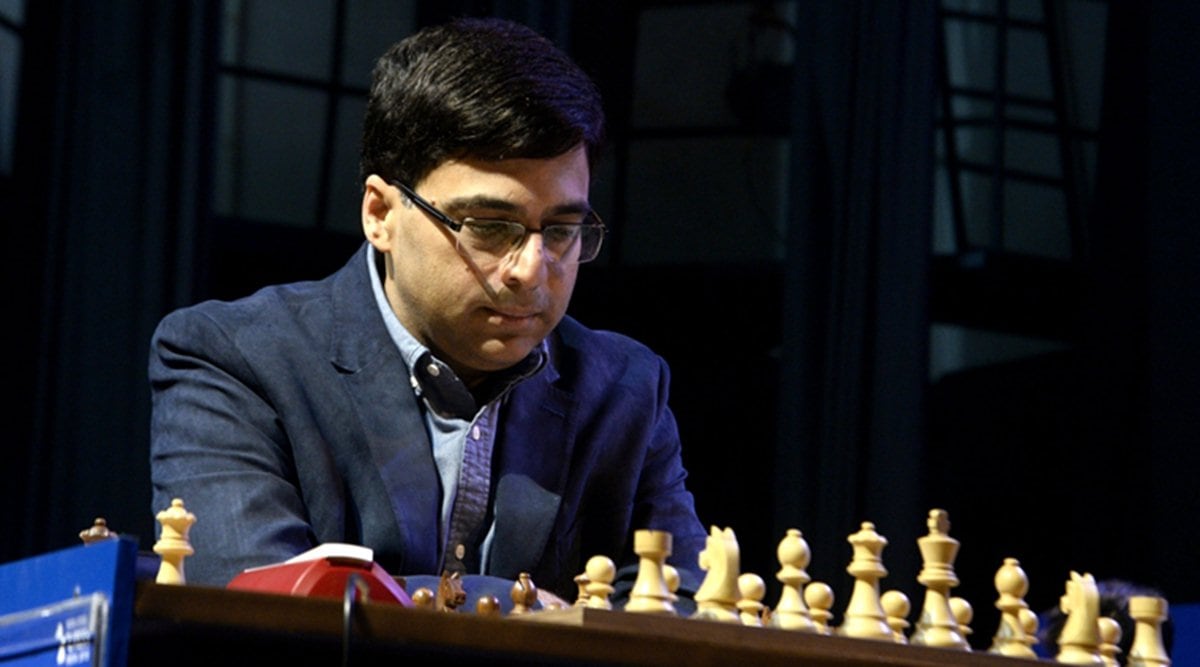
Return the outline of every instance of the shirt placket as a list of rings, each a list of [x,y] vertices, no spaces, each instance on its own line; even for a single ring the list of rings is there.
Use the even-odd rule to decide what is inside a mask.
[[[488,500],[490,493],[491,464],[494,439],[494,424],[498,401],[494,401],[479,412],[466,434],[458,486],[452,508],[442,568],[447,571],[465,573],[477,569],[479,561],[477,533],[486,516]]]

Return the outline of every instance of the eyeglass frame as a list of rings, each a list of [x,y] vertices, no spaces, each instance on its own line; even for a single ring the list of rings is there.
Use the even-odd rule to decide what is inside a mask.
[[[548,227],[563,227],[572,226],[585,227],[599,230],[600,236],[594,255],[585,260],[575,260],[574,264],[583,264],[594,260],[599,254],[607,229],[603,221],[594,210],[588,209],[582,222],[578,223],[549,223],[536,230],[514,220],[498,219],[488,219],[494,222],[511,222],[524,228],[524,233],[501,258],[508,256],[514,249],[522,247],[526,239],[532,234],[540,234]],[[418,194],[411,188],[397,180],[386,181],[397,188],[412,202],[425,213],[454,232],[457,237],[468,220],[483,220],[472,217],[464,217],[462,221],[456,220],[437,208]],[[562,259],[546,256],[553,262],[558,263]]]

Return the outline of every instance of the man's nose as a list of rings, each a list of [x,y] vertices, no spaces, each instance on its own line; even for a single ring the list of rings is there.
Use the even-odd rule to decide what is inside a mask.
[[[545,278],[550,260],[546,253],[541,233],[537,232],[528,232],[519,243],[505,258],[502,264],[503,277],[506,282],[513,282],[528,285],[536,285],[541,283]]]

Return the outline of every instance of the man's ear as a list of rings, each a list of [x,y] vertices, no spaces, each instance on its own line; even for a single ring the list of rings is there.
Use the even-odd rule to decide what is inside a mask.
[[[361,208],[362,224],[365,237],[379,252],[386,253],[390,251],[394,235],[393,227],[395,220],[392,210],[399,202],[395,190],[376,174],[371,174],[365,181]]]

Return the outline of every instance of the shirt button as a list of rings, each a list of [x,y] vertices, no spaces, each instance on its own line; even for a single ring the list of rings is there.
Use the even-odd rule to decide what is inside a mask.
[[[456,558],[460,561],[465,558],[466,552],[465,544],[458,544],[455,548],[455,554]]]
[[[481,438],[481,430],[479,426],[475,425],[472,430],[472,435],[473,439],[478,440]]]
[[[438,377],[440,374],[440,369],[435,363],[430,363],[427,367],[427,372],[433,377]]]

